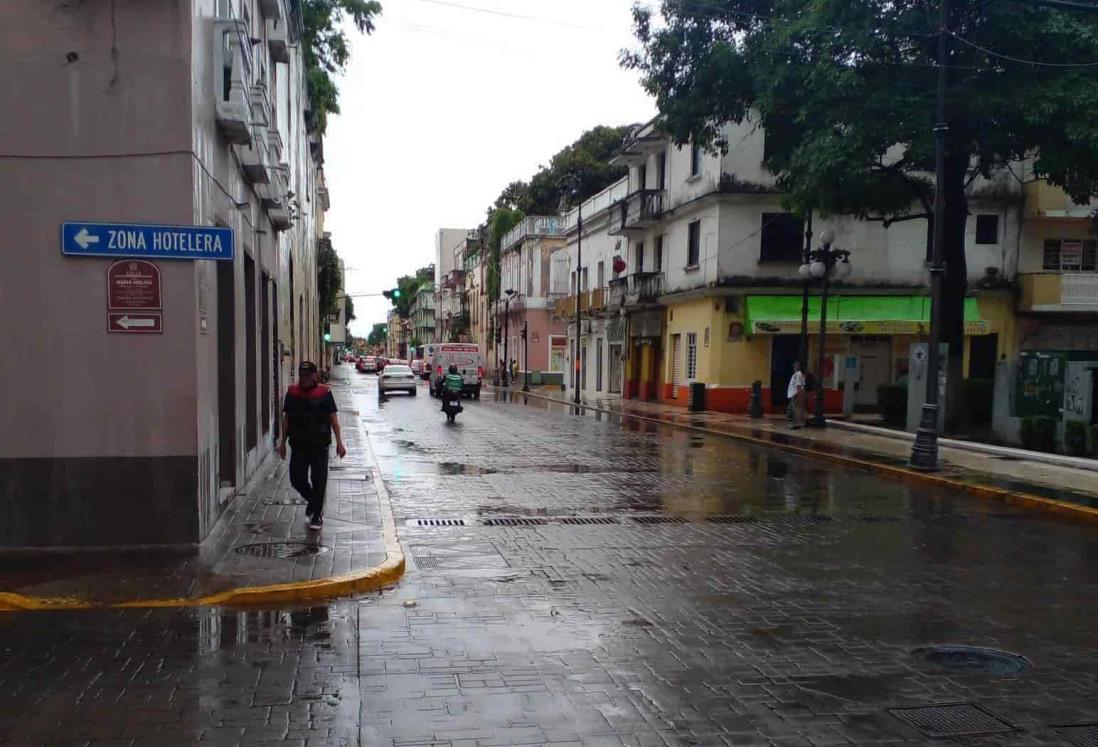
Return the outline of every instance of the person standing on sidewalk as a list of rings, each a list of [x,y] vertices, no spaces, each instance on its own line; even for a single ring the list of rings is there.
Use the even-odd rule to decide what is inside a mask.
[[[287,439],[292,451],[289,468],[290,483],[307,502],[306,513],[309,529],[320,530],[323,526],[323,511],[328,471],[328,453],[333,431],[335,435],[338,457],[343,458],[347,452],[342,440],[336,403],[329,387],[318,383],[318,370],[316,364],[304,360],[298,368],[298,384],[288,387],[283,406],[281,438],[278,450],[281,458],[286,459]]]
[[[793,429],[803,428],[806,418],[805,397],[806,380],[799,361],[794,363],[794,370],[787,389],[787,395],[792,404],[793,414]]]

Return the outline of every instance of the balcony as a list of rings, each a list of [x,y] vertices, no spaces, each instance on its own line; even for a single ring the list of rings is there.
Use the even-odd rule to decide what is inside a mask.
[[[628,195],[622,200],[615,204],[611,210],[609,232],[612,236],[634,231],[643,230],[649,228],[659,221],[663,213],[666,194],[665,190],[639,190]]]
[[[252,138],[249,144],[236,147],[237,156],[246,178],[254,184],[267,184],[270,180],[270,166],[268,141],[271,118],[271,108],[264,84],[258,84],[251,87],[249,99],[252,130]]]
[[[1048,273],[1028,273],[1019,275],[1020,294],[1018,307],[1020,311],[1069,313],[1074,312],[1098,312],[1098,273]]]
[[[229,144],[250,145],[252,140],[251,111],[247,83],[251,73],[247,66],[249,57],[243,53],[245,27],[241,20],[220,21],[215,24],[215,68],[217,72],[215,116],[217,125]]]
[[[290,63],[288,37],[288,25],[286,21],[281,19],[268,19],[266,22],[266,28],[269,52],[272,59],[278,62],[286,63]]]
[[[501,251],[505,252],[526,238],[536,236],[563,236],[563,225],[560,218],[556,216],[529,216],[524,219],[503,237],[501,244]]]
[[[263,14],[266,18],[271,19],[279,20],[283,19],[282,4],[282,0],[257,0]]]
[[[663,274],[655,272],[639,272],[610,281],[607,305],[610,310],[624,308],[629,310],[640,308],[658,303],[658,297],[662,294]]]

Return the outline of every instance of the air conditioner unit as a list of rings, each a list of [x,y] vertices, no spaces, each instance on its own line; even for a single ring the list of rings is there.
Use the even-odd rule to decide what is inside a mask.
[[[241,46],[245,32],[243,21],[218,21],[215,25],[215,71],[217,76],[214,87],[216,99],[215,114],[218,127],[230,143],[247,146],[252,141],[251,124],[251,111],[246,82],[246,74]]]
[[[277,62],[288,63],[290,62],[288,41],[287,22],[281,19],[268,19],[266,22],[266,30],[269,50],[271,58]]]

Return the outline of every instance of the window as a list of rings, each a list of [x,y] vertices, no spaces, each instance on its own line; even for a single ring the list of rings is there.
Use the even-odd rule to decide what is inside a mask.
[[[975,244],[998,244],[998,228],[999,216],[994,214],[982,214],[977,216],[976,221],[976,231]]]
[[[655,238],[654,257],[655,271],[660,272],[663,268],[663,249],[664,237],[661,235]]]
[[[1093,240],[1064,240],[1054,239],[1045,241],[1044,246],[1043,269],[1053,271],[1083,271],[1092,272],[1098,270],[1098,244]]]
[[[603,387],[603,338],[596,338],[596,391],[601,392]]]
[[[617,394],[621,393],[622,373],[622,346],[619,344],[610,344],[608,347],[609,352],[608,375],[609,373],[608,387],[608,391],[613,394]]]
[[[691,177],[700,175],[702,162],[702,150],[700,145],[692,143],[691,146],[691,154],[690,173]]]
[[[581,274],[582,276],[582,291],[587,291],[589,288],[589,267],[584,267]]]
[[[687,267],[698,267],[700,260],[700,240],[701,220],[690,222],[688,230]]]
[[[803,255],[803,223],[799,217],[789,213],[763,213],[761,220],[760,262],[801,262]]]
[[[575,271],[572,271],[569,286],[573,291],[573,293],[578,293],[579,291],[577,284],[577,275]]]
[[[605,283],[605,265],[604,261],[599,261],[597,267],[597,283],[596,288],[602,288]]]
[[[667,152],[665,151],[658,156],[657,167],[657,188],[661,190],[665,189],[666,185]]]
[[[644,268],[644,242],[637,242],[635,249],[636,255],[635,268],[635,272],[643,272]]]
[[[587,390],[588,362],[588,346],[583,344],[581,358],[582,378],[581,387],[583,390]]]
[[[646,189],[647,185],[647,165],[643,164],[638,167],[637,175],[638,177],[638,189],[641,190]]]
[[[687,381],[692,381],[696,379],[697,375],[697,333],[687,333],[686,377]]]

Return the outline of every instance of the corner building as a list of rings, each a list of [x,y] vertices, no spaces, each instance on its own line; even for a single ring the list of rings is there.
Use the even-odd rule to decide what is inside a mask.
[[[89,0],[77,3],[7,0],[0,12],[0,68],[5,71],[0,103],[8,114],[0,131],[0,179],[8,187],[3,205],[5,269],[0,276],[0,335],[8,346],[0,367],[5,382],[23,382],[0,393],[0,547],[194,546],[207,536],[233,498],[271,453],[277,434],[280,395],[300,360],[321,358],[321,329],[316,296],[316,252],[329,199],[323,178],[323,148],[305,93],[300,0]],[[108,333],[106,273],[114,259],[62,256],[59,231],[65,221],[219,227],[234,231],[234,260],[151,260],[160,268],[162,332],[149,334]]]

